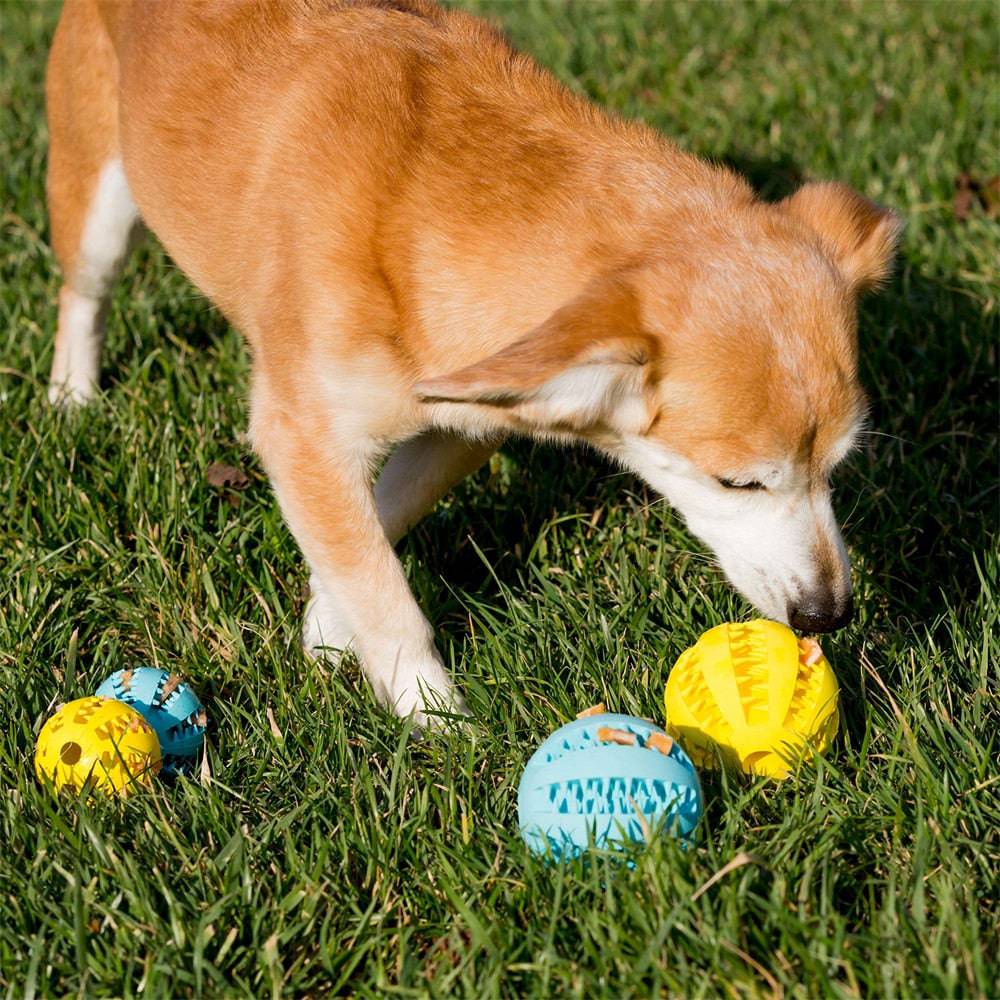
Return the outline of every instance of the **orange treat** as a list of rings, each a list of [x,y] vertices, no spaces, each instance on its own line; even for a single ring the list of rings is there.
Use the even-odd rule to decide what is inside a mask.
[[[812,638],[803,638],[798,641],[800,662],[807,666],[811,666],[819,662],[823,655],[822,648],[816,639]]]
[[[635,745],[636,741],[636,735],[627,731],[610,727],[600,727],[597,732],[597,739],[601,742],[609,742],[625,746]]]
[[[674,743],[673,739],[668,735],[654,731],[646,740],[646,746],[659,752],[665,755],[669,755],[673,747]]]

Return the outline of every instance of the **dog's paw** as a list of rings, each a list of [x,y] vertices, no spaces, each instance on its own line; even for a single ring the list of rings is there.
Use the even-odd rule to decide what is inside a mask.
[[[307,656],[337,664],[346,653],[355,652],[378,700],[402,719],[411,718],[418,729],[443,728],[454,724],[457,717],[465,717],[470,714],[465,702],[450,678],[435,648],[430,627],[424,622],[422,627],[412,629],[416,635],[394,640],[387,622],[385,630],[389,635],[379,632],[374,641],[360,642],[338,602],[320,584],[316,577],[310,579],[311,595],[305,611],[302,633],[302,645]]]
[[[385,683],[380,683],[373,677],[373,685],[376,695],[400,718],[412,718],[416,727],[423,729],[440,729],[448,727],[471,714],[458,688],[454,685],[437,656],[433,655],[420,658],[419,665],[399,666]]]
[[[93,399],[97,392],[97,387],[94,382],[88,379],[66,379],[68,380],[50,382],[47,391],[47,397],[50,404],[58,409],[71,410],[85,405]]]
[[[404,719],[412,716],[415,725],[422,729],[445,729],[464,722],[471,714],[459,690],[449,681],[446,689],[441,686],[431,689],[422,681],[412,686],[406,686],[397,695],[392,703],[392,708],[396,715]]]
[[[310,583],[311,595],[305,611],[302,632],[302,645],[306,655],[313,659],[323,658],[335,661],[353,648],[354,632],[346,620],[336,601],[320,588],[316,579],[312,577]]]

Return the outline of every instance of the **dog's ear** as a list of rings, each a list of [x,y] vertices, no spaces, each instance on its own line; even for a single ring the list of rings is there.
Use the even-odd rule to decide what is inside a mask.
[[[838,267],[850,284],[859,290],[874,288],[887,277],[903,225],[901,218],[893,212],[866,199],[845,184],[834,182],[814,182],[806,184],[780,203],[789,212],[810,226],[820,237],[831,253]]]
[[[424,401],[470,404],[505,409],[519,421],[539,428],[582,431],[599,424],[623,431],[638,429],[648,417],[644,397],[655,377],[659,351],[657,339],[640,329],[638,293],[622,278],[599,280],[529,333],[493,355],[453,373],[419,382],[414,389]]]

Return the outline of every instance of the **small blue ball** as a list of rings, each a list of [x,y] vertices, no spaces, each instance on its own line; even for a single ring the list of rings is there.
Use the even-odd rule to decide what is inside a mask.
[[[168,775],[192,771],[203,745],[206,728],[206,717],[202,704],[186,682],[171,685],[171,674],[151,666],[117,671],[106,679],[95,692],[98,697],[113,699],[128,704],[138,711],[157,733],[163,758],[162,772]]]
[[[703,797],[698,777],[691,760],[675,740],[668,755],[646,745],[651,734],[666,732],[656,725],[634,717],[615,714],[601,714],[575,720],[555,731],[535,752],[524,769],[517,794],[520,831],[531,852],[538,854],[550,852],[554,858],[575,857],[592,843],[599,848],[613,848],[629,842],[644,842],[649,832],[670,833],[686,841],[703,813]],[[597,731],[603,726],[636,734],[636,744],[627,746],[597,741]]]

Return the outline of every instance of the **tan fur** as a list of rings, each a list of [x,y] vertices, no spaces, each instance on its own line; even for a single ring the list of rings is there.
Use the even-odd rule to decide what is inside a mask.
[[[402,711],[425,710],[428,689],[455,700],[390,544],[509,430],[592,443],[617,457],[648,445],[680,457],[705,477],[726,477],[753,458],[787,457],[807,485],[826,481],[835,445],[858,419],[864,403],[856,379],[855,294],[884,277],[896,232],[894,217],[839,185],[809,185],[784,203],[763,205],[737,175],[682,152],[644,125],[614,119],[567,90],[480,20],[419,0],[158,1],[67,0],[50,61],[48,93],[53,142],[49,189],[55,247],[68,283],[96,169],[119,155],[140,214],[180,266],[247,336],[254,355],[251,432],[315,580],[306,644],[321,645],[314,632],[356,646],[379,694]],[[373,494],[370,470],[398,442],[415,438],[387,467]]]
[[[93,3],[84,1],[66,4],[53,40],[46,83],[47,116],[50,134],[47,185],[52,242],[67,284],[73,285],[78,247],[82,236],[84,220],[101,167],[116,154],[118,147],[117,110],[117,62],[109,39],[97,21]],[[81,49],[87,52],[87,59],[77,58]]]

